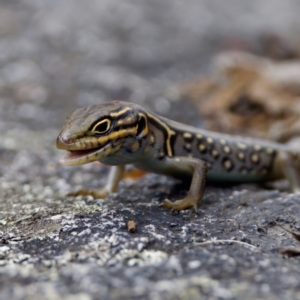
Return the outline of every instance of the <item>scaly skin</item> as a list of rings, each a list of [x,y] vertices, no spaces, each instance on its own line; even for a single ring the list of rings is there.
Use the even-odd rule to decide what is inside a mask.
[[[123,173],[125,164],[132,164],[143,170],[169,175],[179,178],[187,175],[192,177],[191,185],[188,194],[184,199],[173,202],[166,200],[161,205],[174,210],[181,210],[193,206],[196,211],[203,194],[206,180],[246,182],[260,182],[283,178],[287,178],[294,190],[299,190],[299,153],[295,151],[289,146],[256,139],[227,135],[203,130],[175,122],[149,112],[136,104],[118,101],[112,101],[107,103],[91,106],[76,110],[68,116],[56,142],[57,148],[68,151],[66,156],[60,160],[64,165],[73,166],[99,161],[105,164],[113,166],[105,187],[91,192],[81,190],[75,194],[82,195],[90,194],[96,198],[103,198],[116,190]]]

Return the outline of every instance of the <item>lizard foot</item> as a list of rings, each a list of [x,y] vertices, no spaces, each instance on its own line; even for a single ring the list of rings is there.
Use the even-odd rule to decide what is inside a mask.
[[[168,199],[164,200],[160,207],[165,207],[175,211],[178,211],[186,209],[192,206],[193,206],[196,212],[197,212],[197,210],[199,198],[190,196],[187,196],[187,197],[181,200],[178,200],[174,202],[172,202],[169,200]]]

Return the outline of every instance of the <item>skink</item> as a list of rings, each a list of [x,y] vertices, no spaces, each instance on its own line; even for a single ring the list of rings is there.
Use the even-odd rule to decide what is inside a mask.
[[[85,195],[90,194],[96,198],[103,198],[116,191],[119,182],[122,178],[126,164],[132,164],[139,169],[181,178],[191,176],[191,184],[187,196],[183,199],[172,202],[167,199],[163,201],[162,206],[175,210],[182,210],[192,206],[197,210],[198,204],[203,196],[206,180],[245,182],[261,182],[283,178],[287,178],[293,191],[299,190],[300,154],[287,144],[279,144],[263,140],[222,134],[192,127],[162,117],[148,111],[136,104],[118,101],[111,101],[106,103],[81,108],[76,110],[68,116],[56,142],[56,148],[69,151],[61,160],[61,163],[67,166],[74,166],[99,161],[112,167],[106,184],[103,188],[92,191],[82,190],[76,194]]]

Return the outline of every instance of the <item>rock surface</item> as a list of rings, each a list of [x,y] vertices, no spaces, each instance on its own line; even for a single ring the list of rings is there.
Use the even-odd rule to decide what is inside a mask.
[[[209,58],[229,43],[246,45],[255,49],[254,41],[264,33],[273,32],[290,38],[300,24],[298,1],[253,1],[242,5],[240,1],[176,1],[172,0],[138,1],[93,0],[85,1],[15,0],[0,3],[0,249],[0,299],[201,299],[300,299],[300,256],[290,257],[279,254],[287,247],[295,256],[300,243],[287,229],[296,233],[300,231],[300,196],[252,185],[226,186],[208,186],[198,211],[170,212],[157,206],[166,198],[174,200],[185,195],[188,187],[175,180],[162,176],[148,174],[138,180],[124,179],[116,193],[103,200],[95,200],[89,197],[67,197],[66,194],[82,187],[95,188],[104,184],[108,168],[96,164],[70,168],[61,166],[58,161],[60,154],[55,148],[55,140],[67,113],[77,107],[105,101],[113,98],[136,102],[179,121],[199,125],[195,111],[184,102],[171,102],[162,91],[171,84],[206,71]],[[135,233],[128,232],[128,220],[136,223]]]

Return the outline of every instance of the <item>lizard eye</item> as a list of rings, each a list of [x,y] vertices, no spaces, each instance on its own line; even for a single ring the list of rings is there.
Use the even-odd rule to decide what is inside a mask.
[[[92,132],[99,133],[104,133],[108,131],[110,127],[111,121],[109,119],[106,119],[102,120],[96,124],[95,125],[92,130]]]

